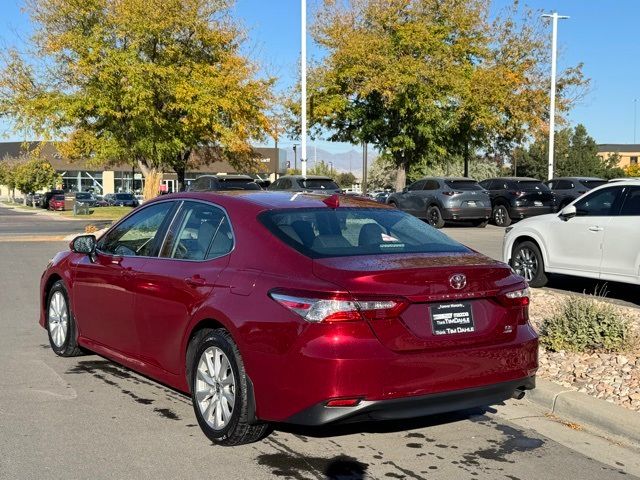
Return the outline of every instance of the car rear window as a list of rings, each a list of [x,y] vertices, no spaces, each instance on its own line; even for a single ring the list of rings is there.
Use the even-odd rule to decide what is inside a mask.
[[[256,182],[251,179],[218,179],[219,190],[261,190],[261,188]]]
[[[259,216],[260,221],[277,237],[308,257],[316,258],[404,253],[469,252],[468,248],[457,242],[415,217],[398,210],[375,208],[315,208],[299,209],[273,210],[264,213]]]
[[[329,179],[307,179],[305,180],[299,180],[298,182],[302,188],[313,190],[337,190],[341,188],[333,181]]]
[[[608,182],[605,180],[580,180],[579,183],[580,183],[584,186],[589,189],[592,189],[605,184]]]
[[[511,182],[516,189],[524,191],[537,191],[535,190],[544,191],[549,191],[549,189],[546,185],[539,181],[535,180],[519,180],[517,181],[513,181]]]
[[[122,193],[118,193],[114,195],[117,200],[133,200],[134,198],[132,194]]]
[[[479,185],[477,181],[469,180],[446,180],[445,183],[447,186],[453,189],[464,191],[479,190],[484,189]]]

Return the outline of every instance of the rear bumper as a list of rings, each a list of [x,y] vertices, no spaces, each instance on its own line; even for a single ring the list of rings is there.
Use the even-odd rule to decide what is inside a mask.
[[[475,208],[445,208],[442,212],[442,216],[444,220],[475,220],[490,219],[492,211],[490,207],[477,207]]]
[[[355,407],[327,407],[325,402],[317,404],[288,418],[285,422],[303,425],[315,426],[337,422],[350,422],[370,420],[393,420],[413,418],[496,404],[513,397],[514,393],[519,390],[530,390],[535,388],[535,376],[530,376],[521,379],[473,388],[412,397],[372,401],[363,400]]]
[[[554,208],[553,204],[548,206],[538,207],[525,206],[527,207],[510,207],[509,212],[509,216],[513,219],[520,219],[525,218],[552,213],[553,213]]]

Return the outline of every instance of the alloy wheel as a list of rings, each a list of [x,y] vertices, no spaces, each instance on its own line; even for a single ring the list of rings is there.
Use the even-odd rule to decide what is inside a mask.
[[[495,210],[494,217],[494,218],[496,225],[502,225],[505,223],[506,217],[506,212],[504,208],[500,207],[499,207]]]
[[[66,340],[69,326],[69,316],[66,301],[61,291],[55,291],[51,297],[49,302],[48,319],[48,327],[51,338],[55,346],[59,348],[63,346]]]
[[[428,221],[430,225],[435,226],[439,223],[440,219],[440,217],[439,213],[437,209],[432,209],[429,213]]]
[[[203,418],[210,427],[216,430],[221,430],[227,426],[231,418],[235,404],[236,397],[235,390],[235,377],[228,358],[222,350],[216,347],[209,347],[202,354],[199,360],[196,374],[195,391],[196,401]]]
[[[535,253],[529,248],[524,247],[519,249],[514,259],[513,264],[514,271],[519,275],[525,278],[529,283],[535,277],[539,267],[538,259]]]

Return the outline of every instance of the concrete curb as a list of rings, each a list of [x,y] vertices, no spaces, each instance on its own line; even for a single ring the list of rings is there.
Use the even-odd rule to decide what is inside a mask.
[[[625,408],[574,390],[570,390],[547,380],[536,378],[536,389],[528,391],[525,398],[546,410],[550,413],[562,418],[588,427],[592,427],[608,436],[617,437],[640,446],[640,413]]]

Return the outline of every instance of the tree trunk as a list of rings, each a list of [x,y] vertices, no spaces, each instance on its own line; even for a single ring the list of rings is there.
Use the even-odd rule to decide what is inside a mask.
[[[142,173],[145,180],[143,192],[144,200],[149,200],[158,196],[160,192],[160,186],[162,179],[162,173],[155,167],[150,167],[142,160],[138,160],[138,166]]]
[[[406,159],[403,155],[397,163],[397,170],[396,183],[395,188],[396,186],[396,191],[400,192],[404,189],[406,185],[407,171],[408,163]]]
[[[23,194],[23,205],[26,206],[27,206],[27,195]]]
[[[465,140],[464,147],[464,151],[463,156],[464,154],[464,177],[469,177],[469,169],[470,153],[469,144],[468,140]]]
[[[182,192],[186,190],[185,177],[187,166],[188,161],[192,150],[188,150],[178,155],[177,161],[175,167],[174,165],[174,170],[177,176],[178,186],[178,191]]]

